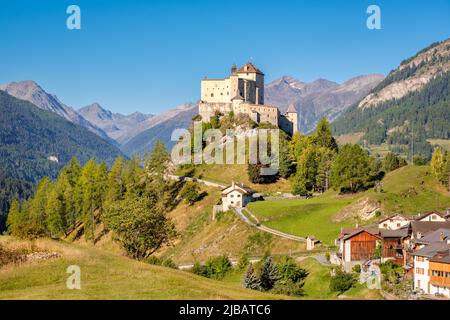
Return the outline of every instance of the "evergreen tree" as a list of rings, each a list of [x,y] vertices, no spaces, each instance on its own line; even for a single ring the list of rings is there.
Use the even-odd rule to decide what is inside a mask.
[[[24,222],[20,211],[20,207],[19,203],[17,199],[14,199],[11,204],[6,223],[6,225],[10,234],[14,236],[21,236],[21,228]]]
[[[36,236],[36,237],[44,235],[46,231],[46,209],[48,193],[53,187],[52,183],[48,177],[44,177],[39,183],[36,189],[34,196],[31,201],[28,211],[28,216],[30,228],[30,236]]]
[[[371,162],[367,153],[360,146],[353,144],[345,144],[339,151],[333,163],[331,175],[333,187],[341,192],[356,192],[368,186],[368,184],[371,179]]]
[[[56,189],[58,194],[62,199],[64,209],[65,233],[69,232],[69,229],[74,227],[76,223],[76,207],[74,190],[78,176],[74,179],[73,175],[72,178],[69,170],[63,169],[60,174],[56,182]]]
[[[389,172],[397,169],[406,165],[407,165],[407,163],[404,159],[397,156],[391,152],[390,152],[384,157],[383,162],[383,168],[385,172]]]
[[[125,193],[125,197],[132,197],[140,195],[143,193],[143,184],[142,180],[143,176],[143,170],[140,166],[140,159],[138,155],[127,161],[124,168],[124,177]]]
[[[92,159],[86,163],[82,170],[78,183],[78,192],[81,192],[81,219],[84,225],[84,232],[86,239],[91,239],[94,241],[96,223],[95,214],[96,210],[100,207],[101,203],[100,195],[102,191],[98,189],[102,187],[98,183],[98,169],[95,161]]]
[[[290,143],[285,136],[285,134],[281,134],[280,137],[279,159],[279,176],[285,179],[289,178],[293,172],[294,171],[294,167],[292,159],[290,155]]]
[[[293,180],[293,194],[299,194],[304,195],[308,193],[313,190],[315,185],[317,173],[318,166],[317,159],[317,152],[316,148],[313,144],[309,144],[303,151],[299,158],[298,157],[296,174]]]
[[[324,147],[322,147],[317,150],[318,160],[317,171],[315,184],[316,190],[320,192],[324,192],[329,189],[331,184],[330,181],[332,163],[336,153],[332,150]]]
[[[279,278],[279,273],[276,265],[274,264],[273,260],[274,259],[270,256],[265,259],[261,268],[260,277],[261,288],[266,291],[272,289],[276,282],[280,277]]]
[[[115,161],[111,168],[110,173],[109,171],[107,179],[107,183],[106,202],[112,202],[122,200],[124,196],[125,192],[124,170],[125,162],[124,158],[120,155]]]
[[[47,202],[45,212],[46,210],[46,225],[47,231],[51,237],[59,237],[66,234],[66,216],[65,207],[64,203],[63,196],[55,186],[48,194]]]
[[[254,290],[262,290],[261,283],[255,272],[253,265],[253,264],[250,263],[244,276],[243,281],[243,286],[246,288]]]
[[[326,118],[324,116],[318,123],[316,127],[316,130],[313,137],[314,142],[316,146],[326,148],[336,152],[338,151],[338,145],[335,139],[332,134],[330,126]]]

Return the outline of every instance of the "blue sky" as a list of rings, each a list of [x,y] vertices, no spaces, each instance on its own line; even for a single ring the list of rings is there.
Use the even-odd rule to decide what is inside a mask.
[[[450,0],[421,1],[409,0],[382,1],[348,0],[323,1],[253,0],[130,1],[82,0],[0,1],[0,84],[27,79],[34,79],[47,91],[55,94],[67,104],[77,108],[96,102],[115,112],[130,113],[136,110],[147,113],[158,113],[185,102],[197,100],[200,94],[200,80],[205,76],[213,78],[227,76],[232,63],[242,64],[251,59],[266,75],[266,83],[283,75],[290,75],[307,82],[320,78],[341,82],[360,74],[375,73],[386,74],[403,60],[433,42],[450,37]],[[82,30],[69,31],[66,27],[66,9],[71,3],[81,7]],[[372,3],[381,7],[382,30],[368,30],[366,26],[366,9]]]

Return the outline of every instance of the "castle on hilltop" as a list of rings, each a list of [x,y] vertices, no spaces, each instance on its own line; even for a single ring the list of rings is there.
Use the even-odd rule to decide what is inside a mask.
[[[293,105],[290,105],[285,115],[281,115],[278,107],[264,104],[264,74],[250,62],[237,69],[234,63],[231,69],[231,75],[224,79],[205,79],[201,81],[201,99],[199,105],[199,113],[203,122],[209,122],[211,117],[218,112],[222,114],[227,114],[231,112],[235,114],[247,114],[251,119],[257,123],[269,123],[282,129],[286,132],[292,134],[298,131],[298,114]]]

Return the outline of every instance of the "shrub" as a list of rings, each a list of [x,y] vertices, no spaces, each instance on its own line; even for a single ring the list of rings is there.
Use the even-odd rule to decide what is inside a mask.
[[[421,155],[416,155],[413,157],[413,161],[414,165],[421,166],[427,165],[428,164],[428,160],[425,156]]]
[[[329,262],[330,262],[331,256],[330,252],[326,252],[325,255],[326,260]]]
[[[199,200],[200,196],[199,190],[199,186],[195,183],[191,181],[188,181],[183,187],[180,192],[180,194],[186,201],[189,205],[193,205],[195,202]]]
[[[229,259],[226,255],[218,256],[219,257],[209,258],[208,261],[204,265],[197,262],[193,265],[192,272],[195,274],[209,278],[221,279],[232,269],[232,265]]]
[[[293,282],[292,280],[289,280],[285,281],[278,281],[276,282],[272,291],[277,294],[281,294],[291,296],[304,296],[305,294],[303,287],[304,286],[304,282],[303,281],[297,282]]]
[[[357,264],[354,266],[353,265],[352,271],[356,273],[361,273],[361,265]]]
[[[305,279],[308,274],[308,272],[304,269],[299,266],[295,262],[292,258],[288,256],[285,256],[281,258],[281,260],[277,265],[278,269],[278,273],[281,280],[290,281],[294,282],[292,283],[297,283],[302,280]]]
[[[248,267],[249,263],[248,254],[244,252],[240,257],[237,267],[239,270],[243,270]]]
[[[356,280],[353,274],[349,273],[346,273],[341,270],[339,270],[334,277],[331,278],[330,283],[330,290],[333,292],[343,293],[351,288],[356,284]]]
[[[229,259],[226,255],[222,255],[224,256],[219,256],[214,258],[210,258],[206,263],[205,265],[207,273],[207,277],[212,278],[218,279],[222,279],[232,268],[232,265]]]
[[[168,259],[164,259],[161,264],[162,266],[174,269],[178,269],[178,267],[176,263],[172,260],[169,257]]]
[[[195,262],[191,271],[195,274],[201,276],[207,277],[207,274],[205,265],[204,265],[199,262]]]

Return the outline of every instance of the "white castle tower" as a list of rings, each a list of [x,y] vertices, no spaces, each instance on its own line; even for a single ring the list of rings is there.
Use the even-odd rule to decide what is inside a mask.
[[[234,63],[231,69],[231,73],[229,77],[222,79],[205,79],[201,81],[201,99],[199,105],[199,113],[203,121],[207,122],[218,112],[224,115],[233,112],[236,114],[247,114],[254,121],[258,123],[269,123],[280,127],[292,135],[297,129],[297,112],[292,106],[285,115],[280,115],[279,109],[275,106],[264,104],[264,74],[256,67],[252,63],[248,63],[238,69]]]

